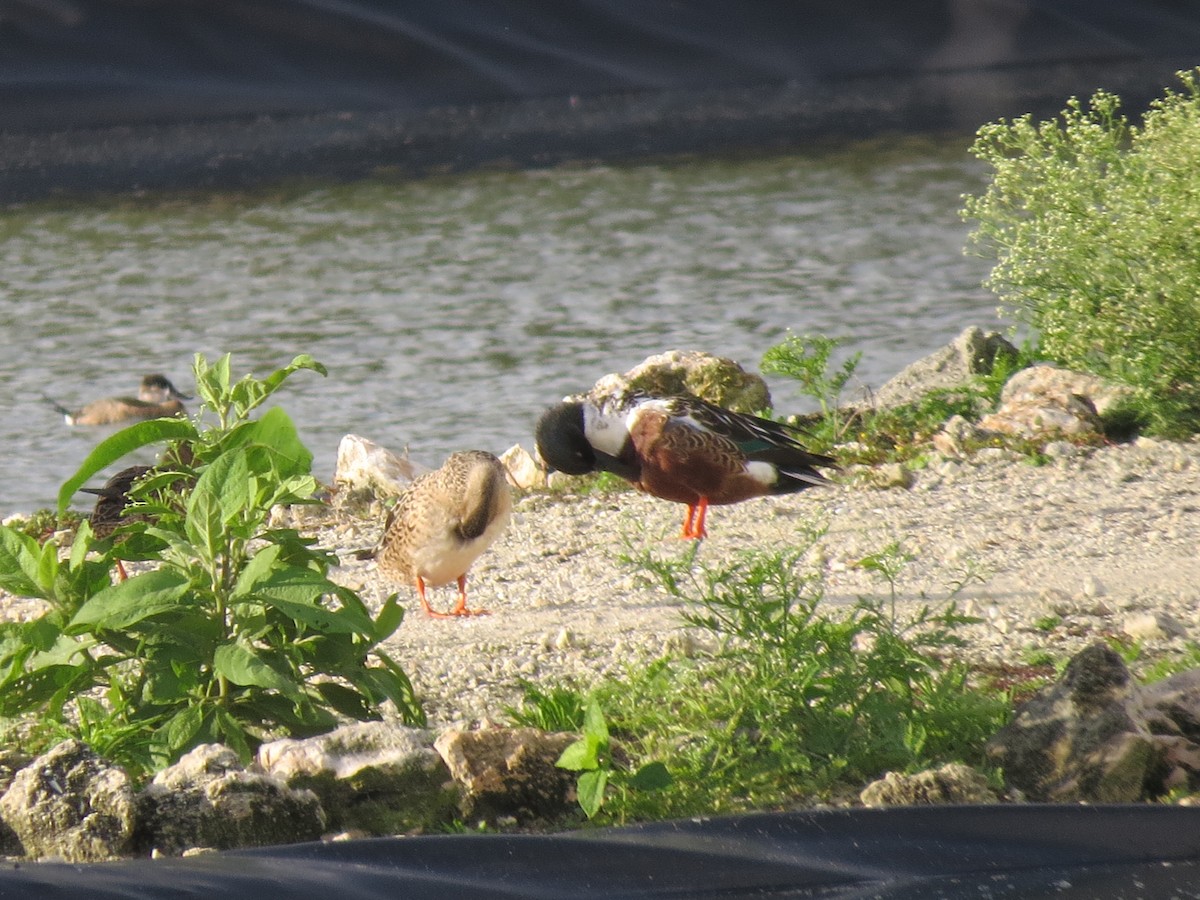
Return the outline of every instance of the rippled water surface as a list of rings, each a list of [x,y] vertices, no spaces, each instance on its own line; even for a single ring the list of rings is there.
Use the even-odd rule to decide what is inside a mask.
[[[968,228],[958,217],[961,193],[979,190],[984,174],[965,152],[966,140],[904,139],[760,159],[705,159],[617,168],[604,166],[291,188],[267,193],[25,207],[0,212],[0,367],[6,391],[0,433],[0,514],[52,506],[58,489],[100,437],[95,430],[68,428],[41,395],[72,406],[97,397],[133,393],[143,372],[162,371],[187,390],[193,353],[233,353],[235,372],[265,372],[306,351],[328,366],[328,378],[300,372],[278,396],[316,456],[316,476],[331,477],[337,442],[347,431],[362,434],[433,466],[454,449],[476,447],[501,452],[517,441],[531,447],[531,427],[542,406],[665,349],[696,348],[731,357],[756,370],[763,351],[792,331],[832,335],[863,355],[857,374],[874,387],[969,324],[996,327],[995,301],[979,287],[987,264],[962,252]],[[787,382],[770,381],[780,411],[808,408]]]

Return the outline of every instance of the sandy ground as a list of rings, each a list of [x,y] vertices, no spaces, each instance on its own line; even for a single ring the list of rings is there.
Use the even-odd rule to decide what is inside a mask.
[[[696,566],[718,567],[750,554],[801,551],[828,608],[889,595],[889,585],[857,563],[895,543],[911,558],[895,580],[899,616],[952,601],[981,621],[963,629],[968,657],[979,662],[1021,664],[1048,653],[1061,660],[1095,640],[1116,638],[1142,647],[1142,661],[1184,656],[1200,638],[1200,443],[1141,441],[1093,450],[1051,444],[1051,461],[1039,467],[1009,451],[985,450],[966,460],[940,459],[915,472],[910,486],[870,487],[876,473],[848,472],[840,484],[710,510],[708,539],[698,548]],[[503,719],[506,707],[519,703],[522,679],[546,685],[565,678],[585,681],[664,654],[703,652],[713,641],[684,627],[681,601],[647,579],[640,558],[677,559],[691,551],[693,542],[678,539],[684,507],[626,491],[587,495],[554,491],[518,496],[510,527],[469,573],[470,602],[491,614],[456,620],[431,620],[420,609],[411,586],[385,583],[371,562],[354,554],[377,543],[383,515],[300,520],[342,559],[332,575],[377,608],[390,591],[399,591],[409,615],[386,646],[411,676],[434,726]],[[0,619],[36,615],[40,602],[0,595]],[[447,609],[454,601],[453,587],[431,591],[434,604]],[[813,546],[805,535],[814,528],[825,530]]]
[[[900,615],[953,600],[982,621],[965,629],[969,657],[1018,664],[1045,650],[1059,658],[1108,635],[1141,642],[1149,658],[1185,653],[1200,627],[1200,443],[1142,441],[1090,451],[1053,444],[1051,462],[1038,467],[1008,451],[987,450],[966,461],[942,459],[917,472],[911,487],[874,488],[850,472],[844,484],[710,510],[709,537],[699,549],[697,563],[716,567],[749,553],[786,551],[807,546],[805,531],[820,526],[826,531],[806,557],[820,578],[826,604],[853,604],[857,598],[887,596],[888,584],[856,563],[896,542],[912,558],[896,581]],[[680,623],[680,601],[648,582],[635,560],[647,554],[666,560],[688,552],[690,543],[677,539],[684,507],[626,491],[599,495],[532,494],[518,499],[510,528],[470,572],[470,605],[488,608],[490,615],[454,620],[432,620],[421,613],[411,587],[382,583],[373,563],[354,560],[352,550],[373,545],[380,529],[377,520],[348,521],[322,535],[344,560],[334,576],[376,605],[393,589],[411,601],[409,615],[388,646],[412,677],[435,725],[496,719],[520,697],[520,679],[591,678],[664,653],[693,652],[704,645]],[[452,605],[453,588],[433,592],[434,605]]]

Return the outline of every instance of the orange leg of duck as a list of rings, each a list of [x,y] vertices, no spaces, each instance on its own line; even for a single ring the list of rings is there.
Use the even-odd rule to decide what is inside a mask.
[[[689,505],[687,514],[681,534],[681,539],[702,539],[708,537],[705,525],[706,514],[709,503],[707,497],[702,496],[697,503]]]
[[[417,576],[416,581],[418,593],[422,607],[428,616],[435,618],[451,618],[476,615],[486,615],[490,613],[486,610],[482,609],[471,610],[466,608],[466,578],[465,574],[458,577],[457,582],[459,590],[458,603],[447,613],[443,613],[433,610],[426,597],[426,587],[422,578]]]

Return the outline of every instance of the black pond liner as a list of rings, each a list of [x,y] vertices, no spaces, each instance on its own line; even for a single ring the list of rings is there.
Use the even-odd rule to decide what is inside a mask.
[[[0,870],[0,897],[168,898],[199,897],[334,900],[389,898],[736,898],[747,897],[893,898],[1145,898],[1200,897],[1200,809],[1149,805],[1121,806],[1000,805],[814,811],[702,819],[548,835],[457,835],[359,840],[210,854],[191,858],[74,865],[58,863],[25,864]]]
[[[382,171],[403,176],[494,166],[537,166],[572,160],[622,160],[675,154],[800,149],[815,141],[945,129],[967,135],[999,116],[1055,115],[1071,95],[1088,97],[1098,86],[1119,93],[1133,114],[1175,82],[1174,72],[1200,64],[1200,4],[1187,0],[710,0],[196,0],[0,0],[0,202],[135,190],[237,188],[288,178],[357,178]]]

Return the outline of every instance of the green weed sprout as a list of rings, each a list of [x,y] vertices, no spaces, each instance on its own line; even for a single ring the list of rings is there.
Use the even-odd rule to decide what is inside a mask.
[[[631,772],[614,755],[605,718],[596,697],[588,699],[584,712],[583,734],[579,739],[564,749],[556,765],[570,771],[578,772],[577,787],[578,802],[588,819],[594,818],[604,803],[607,790],[611,785],[623,793],[630,790],[651,791],[664,789],[671,784],[671,776],[666,766],[660,761],[652,761]]]

